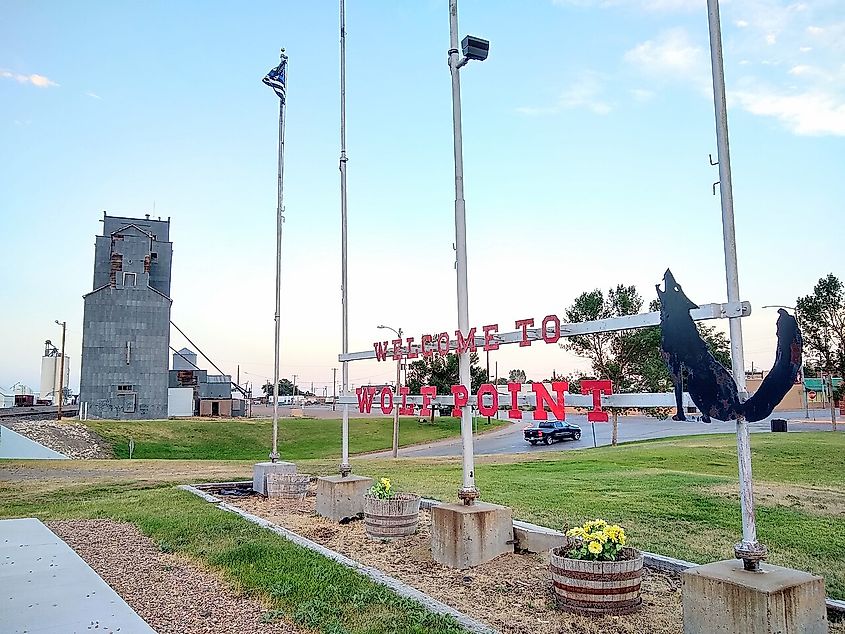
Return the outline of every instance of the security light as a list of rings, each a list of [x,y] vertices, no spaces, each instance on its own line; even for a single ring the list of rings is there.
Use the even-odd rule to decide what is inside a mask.
[[[463,55],[467,60],[474,60],[483,61],[487,58],[489,51],[489,41],[473,36],[466,36],[461,43]]]

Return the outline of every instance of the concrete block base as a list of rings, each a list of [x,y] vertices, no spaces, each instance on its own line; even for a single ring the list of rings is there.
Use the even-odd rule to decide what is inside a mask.
[[[459,503],[436,506],[431,509],[432,517],[431,537],[432,541],[432,555],[435,561],[452,568],[465,569],[485,563],[503,554],[514,552],[513,541],[514,537],[511,511],[508,507],[479,502],[469,506]]]
[[[517,520],[513,520],[513,531],[515,542],[515,550],[536,553],[544,553],[558,547],[563,546],[567,543],[567,538],[564,533],[553,529]]]
[[[363,516],[364,494],[373,484],[373,479],[351,474],[345,477],[338,475],[317,478],[316,507],[317,514],[327,518],[334,522],[338,522]]]
[[[254,464],[253,471],[253,490],[262,495],[266,495],[266,477],[271,474],[295,474],[297,470],[296,464],[289,462],[262,462]]]
[[[684,634],[732,634],[740,632],[744,634],[827,634],[828,630],[826,615],[824,578],[804,572],[763,563],[759,573],[743,571],[742,560],[726,560],[691,568],[682,573]]]

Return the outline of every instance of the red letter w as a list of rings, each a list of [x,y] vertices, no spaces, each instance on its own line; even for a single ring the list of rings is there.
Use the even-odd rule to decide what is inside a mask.
[[[382,342],[374,342],[374,348],[377,360],[382,361],[386,360],[386,356],[388,351],[388,341]]]
[[[371,413],[374,397],[376,391],[376,387],[366,387],[362,388],[360,387],[355,390],[358,398],[359,413]]]

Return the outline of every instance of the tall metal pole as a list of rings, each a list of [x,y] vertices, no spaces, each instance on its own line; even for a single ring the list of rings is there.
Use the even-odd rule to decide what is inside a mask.
[[[56,323],[62,325],[62,335],[61,352],[59,376],[59,390],[58,395],[57,418],[60,421],[62,417],[63,393],[64,387],[64,372],[65,350],[66,326],[66,321],[60,322],[56,321]]]
[[[277,188],[277,219],[275,301],[275,319],[274,328],[275,332],[273,394],[274,392],[272,447],[270,458],[273,463],[279,459],[278,444],[278,411],[279,389],[280,359],[280,316],[281,294],[281,252],[284,218],[283,195],[284,149],[285,115],[286,99],[280,98]],[[288,58],[282,49],[280,56],[281,61],[286,62]],[[287,68],[285,64],[285,84],[287,80]]]
[[[332,384],[333,388],[333,392],[332,397],[333,395],[332,406],[332,411],[336,411],[337,391],[336,392],[337,385],[336,378],[337,368],[332,368],[333,374],[333,380]]]
[[[729,317],[732,373],[743,402],[747,397],[744,363],[739,286],[728,133],[727,113],[719,8],[718,0],[707,0],[712,74],[718,153],[727,295],[728,303],[733,309]],[[742,514],[742,541],[735,545],[735,556],[744,560],[744,569],[754,571],[759,570],[759,561],[766,557],[767,549],[757,541],[753,493],[750,443],[747,421],[740,416],[736,425],[741,510]]]
[[[450,45],[448,62],[451,74],[455,179],[455,242],[456,254],[458,326],[462,333],[469,333],[467,267],[466,226],[463,174],[461,115],[457,7],[457,0],[449,0],[450,36]],[[462,446],[462,485],[457,496],[467,505],[471,505],[479,495],[474,476],[473,435],[473,425],[471,406],[466,404],[462,409],[461,424]],[[470,368],[470,353],[466,351],[459,356],[459,381],[469,394],[471,389]]]
[[[401,377],[401,359],[397,361],[395,396],[396,402],[394,405],[394,416],[393,427],[392,452],[393,458],[398,458],[399,438],[399,393]]]
[[[340,14],[340,157],[339,161],[341,197],[341,241],[342,271],[341,279],[342,301],[342,350],[344,354],[348,353],[348,301],[347,250],[347,184],[346,171],[347,167],[346,142],[345,98],[346,77],[345,72],[346,50],[345,15],[345,0],[339,0]],[[345,402],[342,409],[342,458],[339,470],[342,477],[349,475],[352,469],[349,460],[349,406]],[[342,361],[342,386],[341,395],[346,396],[348,392],[349,378],[348,361]]]

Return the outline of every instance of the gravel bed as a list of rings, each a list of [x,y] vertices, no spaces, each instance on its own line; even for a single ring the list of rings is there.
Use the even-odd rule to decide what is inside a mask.
[[[254,496],[247,498],[226,498],[227,502],[282,526],[364,564],[377,568],[470,616],[486,622],[505,634],[679,634],[683,632],[680,583],[677,577],[646,570],[642,585],[643,607],[640,612],[629,616],[589,617],[569,614],[555,608],[547,555],[507,554],[481,566],[465,571],[459,571],[440,565],[432,559],[430,548],[430,513],[421,510],[419,528],[415,535],[391,542],[379,542],[368,539],[364,533],[363,522],[357,521],[343,525],[335,524],[315,514],[313,496],[300,503]]]
[[[106,520],[47,521],[47,526],[72,548],[159,634],[294,634],[302,631],[288,622],[274,617],[271,622],[262,623],[262,615],[266,620],[271,616],[258,600],[239,594],[215,575],[178,556],[162,552],[150,539],[142,535],[135,526]]]
[[[3,418],[0,424],[18,433],[55,451],[62,453],[72,459],[109,459],[113,457],[110,447],[106,441],[82,424],[69,421],[43,420],[24,418]]]

